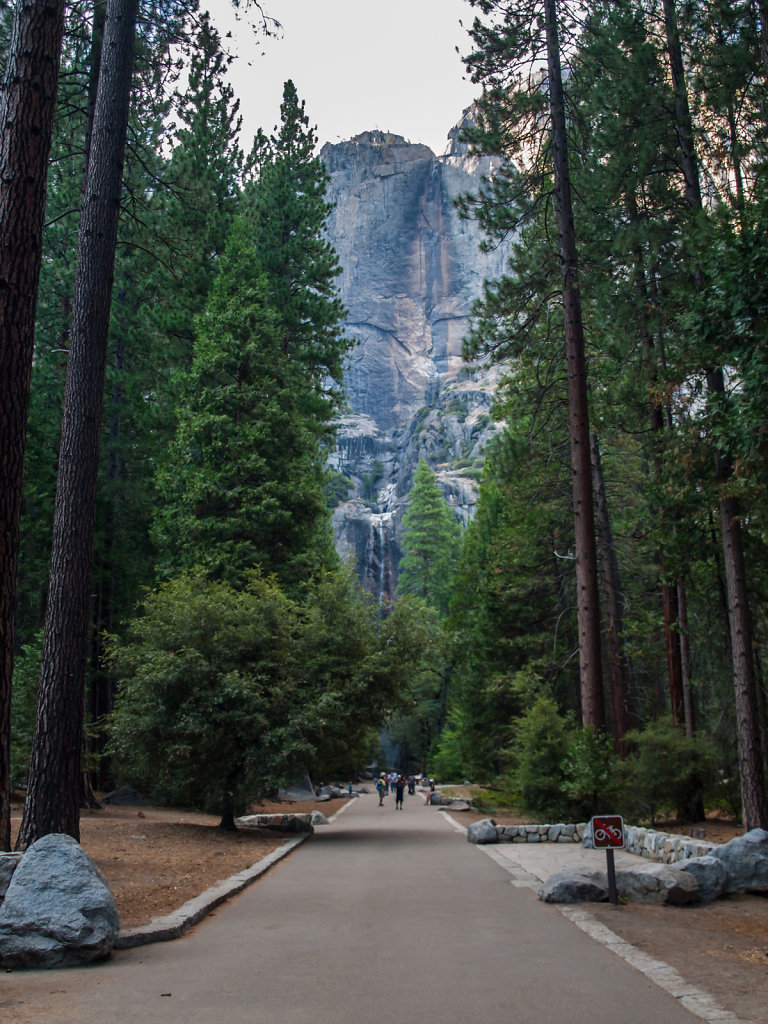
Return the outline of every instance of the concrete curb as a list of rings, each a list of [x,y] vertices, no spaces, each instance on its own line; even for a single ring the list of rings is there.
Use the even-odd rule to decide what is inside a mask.
[[[606,926],[594,919],[587,910],[572,906],[560,906],[558,911],[593,939],[620,957],[681,1003],[691,1014],[710,1024],[751,1024],[722,1007],[712,996],[688,982],[670,965],[647,954],[622,939]]]
[[[157,942],[169,941],[180,937],[217,907],[246,888],[261,877],[275,864],[286,857],[299,845],[310,837],[312,833],[304,833],[285,841],[283,847],[275,850],[250,867],[216,884],[182,905],[179,909],[166,916],[155,918],[147,925],[120,930],[114,949],[128,949]],[[349,799],[328,819],[329,823],[335,821],[355,800]]]

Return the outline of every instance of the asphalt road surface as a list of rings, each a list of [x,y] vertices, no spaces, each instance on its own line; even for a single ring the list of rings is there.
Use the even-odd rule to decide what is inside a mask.
[[[24,973],[24,1004],[4,1001],[0,974],[0,1020],[13,1007],[11,1019],[38,1024],[246,1024],[468,1024],[502,1021],[541,1021],[577,1024],[692,1024],[696,1019],[680,1003],[525,889],[511,885],[509,873],[465,839],[440,812],[423,805],[422,796],[406,797],[404,811],[395,810],[391,795],[380,808],[374,794],[356,799],[332,825],[323,828],[252,887],[210,916],[182,939],[116,953],[110,962],[81,969]],[[16,992],[22,973],[11,976]]]

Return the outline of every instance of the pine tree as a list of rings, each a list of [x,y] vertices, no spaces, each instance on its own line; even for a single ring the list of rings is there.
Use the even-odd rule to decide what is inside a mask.
[[[315,154],[316,137],[292,81],[287,81],[284,88],[280,129],[260,156],[258,178],[248,193],[253,239],[259,263],[266,279],[270,304],[277,313],[281,352],[295,364],[301,379],[308,423],[321,439],[327,439],[332,431],[331,423],[341,404],[340,388],[345,358],[353,343],[342,332],[346,312],[338,294],[337,278],[342,271],[336,254],[323,232],[331,208],[325,197],[329,177],[321,158]]]
[[[78,270],[73,303],[73,319],[58,480],[49,594],[39,696],[28,791],[17,845],[23,848],[49,832],[66,832],[79,839],[80,771],[85,674],[88,650],[93,531],[103,393],[124,149],[128,119],[138,0],[109,0],[103,58],[95,113],[92,151],[89,158],[78,247]]]
[[[402,557],[399,564],[398,594],[414,594],[444,615],[448,614],[454,575],[461,547],[461,531],[458,523],[437,486],[436,476],[423,458],[415,471],[413,485],[408,496],[409,507],[403,518]]]
[[[485,85],[481,106],[485,121],[473,138],[489,151],[503,152],[511,160],[521,154],[523,164],[533,164],[533,175],[519,174],[513,169],[485,189],[485,204],[494,207],[485,213],[485,221],[495,234],[514,228],[514,217],[524,222],[540,197],[535,192],[538,184],[553,198],[558,242],[560,289],[567,379],[575,541],[575,562],[578,579],[576,598],[578,620],[583,723],[601,729],[605,726],[595,523],[591,479],[586,350],[573,205],[565,99],[562,70],[563,53],[570,47],[566,32],[573,27],[574,13],[554,0],[541,0],[536,4],[471,0],[472,4],[492,19],[487,24],[476,18],[471,32],[478,49],[465,60],[475,81]],[[516,209],[511,220],[496,200],[510,183],[516,194],[511,205]],[[547,75],[531,70],[546,62]]]
[[[342,330],[344,310],[337,293],[338,259],[323,234],[329,207],[325,199],[327,172],[314,151],[315,137],[290,81],[285,88],[281,129],[256,160],[257,177],[245,191],[242,214],[232,234],[208,307],[198,322],[194,361],[187,381],[170,468],[161,475],[164,506],[157,518],[156,540],[164,554],[163,573],[198,564],[235,583],[254,566],[278,575],[281,582],[291,586],[336,561],[323,490],[327,449],[339,405],[343,358],[350,345]]]
[[[202,564],[215,577],[237,585],[252,568],[277,574],[283,582],[296,583],[316,568],[319,551],[321,565],[331,557],[324,544],[327,515],[323,496],[321,455],[314,433],[306,424],[300,406],[301,386],[293,361],[282,352],[279,314],[273,309],[252,241],[250,224],[242,219],[234,228],[205,313],[199,321],[193,363],[186,380],[176,439],[171,447],[169,465],[158,477],[163,506],[156,519],[155,536],[164,574]]]
[[[35,314],[42,257],[42,238],[48,164],[58,84],[65,5],[59,0],[26,0],[16,9],[0,104],[0,162],[4,168],[0,185],[0,271],[3,283],[0,300],[0,467],[0,848],[10,848],[10,704],[15,638],[14,631],[23,471],[33,349]]]

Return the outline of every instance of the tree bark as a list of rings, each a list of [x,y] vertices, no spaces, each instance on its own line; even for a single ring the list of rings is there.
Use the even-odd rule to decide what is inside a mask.
[[[605,610],[605,644],[607,660],[607,678],[610,690],[610,703],[612,715],[612,727],[615,749],[620,756],[626,756],[627,750],[624,737],[629,727],[629,709],[627,679],[627,667],[623,639],[624,600],[618,561],[612,531],[602,469],[602,462],[598,436],[593,434],[592,445],[592,460],[593,486],[597,517],[597,535]]]
[[[685,733],[687,737],[692,738],[695,732],[695,706],[691,672],[689,643],[686,587],[683,580],[679,580],[677,584],[679,635],[679,641],[682,675]]]
[[[49,594],[29,786],[18,843],[23,848],[49,832],[65,832],[79,839],[79,815],[84,684],[89,634],[93,533],[109,320],[132,74],[138,0],[109,0],[86,186],[81,219],[55,511]]]
[[[685,197],[690,206],[697,209],[701,207],[702,201],[698,169],[698,161],[694,144],[693,125],[688,97],[675,0],[663,0],[663,8],[666,38],[674,98],[675,124],[680,148],[681,162],[685,185]]]
[[[573,501],[576,561],[577,608],[580,665],[582,725],[602,729],[605,725],[605,715],[601,659],[599,594],[591,468],[591,439],[588,414],[586,357],[578,274],[578,260],[571,194],[564,98],[561,70],[556,1],[545,0],[550,109],[556,207],[563,287]]]
[[[758,5],[760,28],[760,34],[761,54],[763,65],[763,76],[768,81],[768,0],[758,0]]]
[[[63,0],[20,0],[15,13],[0,106],[0,341],[0,849],[10,849],[10,710],[15,641],[15,621],[21,500],[36,310],[42,250],[47,174],[58,85],[65,5]]]
[[[738,749],[744,829],[768,828],[768,801],[765,790],[764,760],[748,592],[738,501],[727,489],[728,471],[723,467],[718,475],[721,488],[726,488],[720,503],[720,513],[730,630],[737,729]]]

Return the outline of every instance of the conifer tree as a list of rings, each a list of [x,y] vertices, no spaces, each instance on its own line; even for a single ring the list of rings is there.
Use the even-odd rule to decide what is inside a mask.
[[[459,525],[437,486],[435,475],[423,458],[415,471],[413,485],[408,496],[409,506],[403,518],[402,558],[399,564],[398,593],[418,596],[443,615],[447,615],[452,593],[452,585],[461,546],[461,533]]]
[[[488,0],[470,0],[490,21],[475,20],[471,32],[477,48],[466,60],[474,81],[485,85],[481,107],[485,122],[473,137],[490,152],[503,152],[511,160],[519,156],[522,166],[533,166],[534,175],[520,174],[513,166],[495,183],[486,183],[486,195],[496,198],[512,182],[515,212],[510,219],[501,204],[484,216],[496,234],[512,229],[515,216],[523,223],[538,200],[537,185],[553,200],[557,232],[565,359],[568,388],[569,431],[572,469],[575,567],[577,578],[576,604],[579,628],[579,654],[581,673],[581,711],[583,724],[602,729],[605,725],[594,505],[592,494],[586,348],[571,180],[565,97],[562,69],[563,53],[574,45],[567,32],[573,32],[576,15],[567,3],[545,0],[534,3]]]
[[[157,549],[167,554],[161,569],[166,575],[181,567],[203,564],[214,574],[235,583],[256,566],[291,586],[336,561],[324,495],[326,445],[333,434],[333,419],[339,407],[343,358],[350,344],[341,331],[344,312],[334,281],[340,271],[337,256],[325,237],[327,171],[314,153],[315,137],[291,82],[285,84],[281,129],[258,158],[257,177],[245,190],[242,214],[233,232],[208,306],[199,321],[193,365],[186,383],[176,440],[171,450],[171,464],[159,480],[165,502],[156,522]]]
[[[266,281],[270,304],[277,313],[280,345],[284,356],[294,363],[302,385],[307,421],[319,438],[327,438],[341,399],[338,387],[341,381],[345,357],[352,344],[342,331],[346,312],[338,294],[337,279],[341,271],[338,258],[324,233],[330,206],[325,196],[329,177],[323,161],[315,152],[317,138],[291,80],[284,84],[280,129],[259,156],[260,166],[257,180],[248,193],[256,254]]]
[[[0,323],[0,537],[0,849],[10,847],[10,701],[15,639],[15,614],[23,469],[33,350],[35,314],[42,257],[42,237],[48,164],[58,84],[65,5],[59,0],[28,0],[18,5],[14,20],[0,103],[0,160],[3,170],[0,186]]]
[[[156,519],[155,536],[164,574],[171,575],[178,569],[204,565],[213,576],[237,585],[253,567],[278,575],[282,582],[298,582],[314,567],[327,516],[322,489],[322,461],[317,443],[300,410],[300,385],[293,364],[282,351],[279,315],[271,306],[247,221],[237,221],[205,312],[199,320],[193,365],[186,379],[176,439],[171,447],[169,464],[158,477],[163,506]]]
[[[93,531],[100,430],[123,161],[128,118],[138,0],[109,0],[103,58],[94,120],[93,143],[87,170],[78,251],[78,270],[73,303],[73,320],[58,480],[46,628],[30,778],[18,843],[22,849],[49,832],[65,832],[79,839],[80,772],[85,671],[88,650]]]

